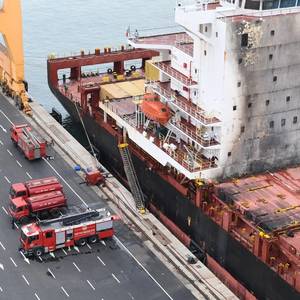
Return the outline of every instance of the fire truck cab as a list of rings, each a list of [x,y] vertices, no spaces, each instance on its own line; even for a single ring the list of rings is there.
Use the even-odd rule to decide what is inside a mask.
[[[87,242],[93,244],[103,239],[110,238],[114,235],[113,222],[117,217],[112,215],[105,209],[101,209],[97,210],[89,210],[85,212],[60,217],[56,219],[34,223],[22,226],[21,231],[21,239],[20,237],[21,247],[18,249],[23,252],[25,256],[33,256],[38,257],[46,253],[54,251],[61,248],[73,246],[84,246]]]

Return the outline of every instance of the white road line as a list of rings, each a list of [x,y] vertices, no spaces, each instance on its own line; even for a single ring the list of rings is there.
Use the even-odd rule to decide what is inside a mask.
[[[88,243],[86,244],[89,249],[93,249],[92,248]]]
[[[64,292],[67,297],[70,297],[68,293],[66,291],[62,285],[61,287],[62,291]]]
[[[16,159],[17,164],[22,168],[22,164],[17,160]]]
[[[40,300],[39,295],[38,297],[37,293],[34,294],[37,300]]]
[[[3,211],[7,214],[5,215],[8,215],[8,213],[5,207],[3,205],[2,207]]]
[[[6,251],[6,249],[0,240],[0,245],[4,251],[5,249]]]
[[[7,152],[8,152],[10,156],[13,156],[12,152],[8,149],[7,148]]]
[[[73,264],[78,271],[78,272],[82,272],[81,271],[77,265],[76,265],[74,261]]]
[[[32,178],[32,177],[27,171],[26,174],[31,180]]]
[[[0,144],[3,145],[3,143],[0,139]]]
[[[10,185],[11,181],[5,176],[4,177],[4,178]]]
[[[28,286],[30,286],[30,284],[25,276],[26,275],[22,275],[22,277]]]
[[[0,286],[0,291],[3,292],[3,288],[1,287]]]
[[[53,273],[50,269],[49,267],[48,270],[48,271],[54,279],[56,279],[55,275]]]
[[[1,124],[0,127],[2,130],[2,131],[6,133],[7,132],[6,128],[4,128]]]
[[[0,109],[0,113],[8,120],[11,125],[15,125],[14,124],[6,114],[1,110]]]
[[[80,251],[78,247],[77,246],[73,246],[74,250],[78,252],[79,254],[80,252]]]
[[[21,251],[19,251],[22,256],[24,259],[24,261],[28,263],[29,265],[30,263],[30,262],[28,258],[26,257],[25,256],[23,252]]]
[[[150,273],[139,261],[130,251],[119,239],[117,236],[114,236],[114,238],[119,245],[132,257],[135,261],[144,271],[158,286],[165,294],[169,299],[173,300],[173,299],[169,294],[161,285]]]
[[[114,279],[119,283],[120,283],[120,280],[116,277],[114,273],[111,274]]]
[[[104,265],[102,266],[106,266],[106,265],[102,259],[98,256],[97,255],[97,259]]]
[[[95,288],[88,279],[87,281],[86,279],[87,282],[94,291],[95,289]]]
[[[69,184],[58,172],[43,156],[43,159],[50,167],[60,178],[70,189],[79,199],[86,207],[90,207],[88,205],[80,196]]]
[[[62,250],[66,256],[68,255],[66,251],[64,250],[66,249],[62,249]]]
[[[17,266],[17,265],[11,256],[10,259],[14,265],[16,268]]]
[[[15,228],[19,229],[19,227],[16,223],[15,221],[14,224]]]

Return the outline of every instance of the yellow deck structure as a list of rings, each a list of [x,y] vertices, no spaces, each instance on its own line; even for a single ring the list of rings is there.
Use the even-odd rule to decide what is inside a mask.
[[[145,91],[144,88],[145,80],[143,79],[139,79],[137,80],[125,81],[121,82],[117,82],[109,84],[106,84],[101,86],[100,99],[105,100],[120,99],[124,98],[135,97],[144,95]]]

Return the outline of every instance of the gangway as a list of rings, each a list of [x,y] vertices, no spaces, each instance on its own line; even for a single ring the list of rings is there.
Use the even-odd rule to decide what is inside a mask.
[[[145,201],[143,193],[138,180],[132,160],[131,155],[128,148],[128,144],[126,143],[120,143],[118,147],[120,152],[124,167],[124,169],[128,182],[130,188],[137,208],[141,214],[145,214]]]

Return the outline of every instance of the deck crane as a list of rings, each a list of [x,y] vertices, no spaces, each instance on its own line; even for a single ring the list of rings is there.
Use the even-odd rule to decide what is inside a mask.
[[[15,99],[16,105],[28,115],[32,116],[32,111],[29,103],[30,101],[27,92],[27,84],[24,79],[24,58],[23,45],[22,22],[21,9],[20,0],[3,0],[3,5],[0,11],[0,32],[2,33],[5,45],[0,44],[0,59],[1,63],[0,68],[0,85],[5,94]]]

